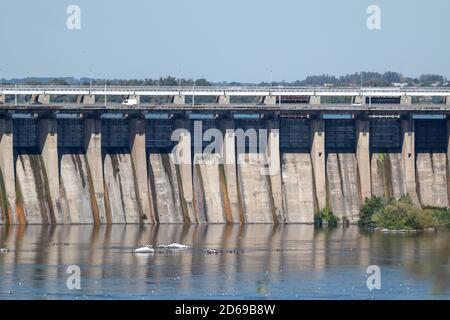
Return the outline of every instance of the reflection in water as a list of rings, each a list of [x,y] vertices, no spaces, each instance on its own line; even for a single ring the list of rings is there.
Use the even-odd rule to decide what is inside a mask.
[[[177,298],[239,298],[262,299],[332,298],[355,299],[379,298],[449,298],[449,279],[450,233],[442,232],[435,234],[405,235],[365,233],[355,227],[319,230],[307,225],[274,226],[270,225],[201,225],[197,226],[177,225],[143,226],[130,225],[98,226],[73,226],[28,226],[0,227],[0,247],[7,247],[10,252],[0,255],[0,299],[91,298],[95,299],[120,298],[144,299],[151,298],[166,299]],[[142,242],[156,245],[174,242],[192,245],[192,250],[177,252],[157,253],[153,255],[135,255],[130,251]],[[382,275],[382,290],[369,291],[366,286],[366,267],[373,264],[381,266]],[[79,265],[82,273],[81,290],[72,291],[66,288],[66,270],[69,265]],[[215,248],[225,250],[217,255],[207,255],[203,248]]]

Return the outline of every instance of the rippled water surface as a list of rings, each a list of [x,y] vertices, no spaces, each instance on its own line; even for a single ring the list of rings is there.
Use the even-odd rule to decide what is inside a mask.
[[[355,227],[319,230],[305,225],[273,226],[269,225],[229,226],[216,225],[200,226],[166,225],[156,227],[150,226],[116,225],[99,227],[87,226],[56,226],[0,227],[0,247],[7,248],[10,252],[0,254],[0,299],[220,299],[225,298],[242,299],[450,299],[450,232],[441,232],[434,234],[394,234],[366,233]],[[152,255],[135,255],[131,250],[143,242],[155,245],[173,243],[193,245],[191,250],[172,252],[157,252]],[[381,269],[381,290],[368,290],[366,268],[370,265],[378,265]],[[66,287],[67,269],[71,265],[78,265],[81,271],[81,290],[70,290]],[[219,254],[212,255],[205,252],[205,248],[219,249]]]

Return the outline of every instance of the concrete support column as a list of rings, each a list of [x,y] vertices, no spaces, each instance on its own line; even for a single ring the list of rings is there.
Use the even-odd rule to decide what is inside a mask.
[[[224,140],[222,146],[221,154],[224,168],[224,173],[225,175],[227,192],[230,205],[230,209],[233,223],[238,223],[242,222],[240,209],[239,204],[239,199],[237,183],[236,158],[235,141],[234,120],[230,119],[221,119],[220,122],[220,126],[224,135]]]
[[[57,120],[55,117],[39,118],[39,146],[45,169],[48,183],[49,191],[52,201],[55,217],[55,223],[59,224],[64,222],[57,204],[60,198],[59,190],[60,186],[59,175],[59,161],[58,156],[57,133]]]
[[[273,200],[274,220],[280,223],[286,222],[286,218],[283,212],[281,172],[280,149],[280,145],[279,120],[267,120],[266,125],[269,131],[268,140],[267,154],[268,164],[268,172],[270,180],[272,196]]]
[[[416,188],[415,165],[415,139],[414,120],[410,119],[401,120],[402,138],[403,138],[402,149],[402,161],[404,178],[406,186],[406,191],[411,197],[414,201],[417,197]]]
[[[370,147],[369,142],[370,122],[367,120],[356,120],[356,140],[357,138],[356,152],[358,167],[361,190],[362,203],[364,203],[365,199],[371,197],[371,185],[370,162]]]
[[[147,161],[146,148],[145,123],[145,119],[130,119],[129,125],[130,131],[130,147],[133,165],[134,167],[138,195],[142,210],[143,217],[142,221],[145,223],[156,223],[156,219],[154,214],[152,211],[150,201],[150,195],[148,185]]]
[[[48,104],[50,103],[50,95],[48,94],[33,94],[31,98],[31,103]]]
[[[446,105],[450,105],[450,96],[446,96],[445,99],[445,103]]]
[[[91,95],[78,95],[77,98],[77,104],[79,104],[90,105],[95,104],[95,95],[89,94]]]
[[[325,208],[327,204],[326,184],[325,143],[325,135],[324,120],[311,120],[311,141],[311,157],[314,175],[315,188],[317,199],[318,210]]]
[[[412,100],[410,96],[402,96],[400,102],[401,105],[410,105],[412,104]]]
[[[10,224],[25,223],[24,221],[19,221],[16,211],[16,200],[15,179],[14,164],[13,141],[13,120],[9,117],[6,118],[0,118],[0,170],[4,191],[6,194],[6,199],[7,203],[3,203],[1,210],[7,212],[3,212],[3,218],[8,220],[3,222],[9,222]]]
[[[230,104],[230,96],[222,95],[220,96],[218,96],[216,100],[218,104],[223,105]]]
[[[104,224],[108,223],[105,205],[104,187],[103,168],[101,145],[101,120],[98,118],[86,118],[84,121],[84,143],[87,161],[89,166],[90,174],[92,181],[92,186],[95,199],[91,199],[91,201],[94,213],[94,222],[97,224]]]
[[[6,95],[5,94],[1,94],[0,97],[0,104],[5,104],[6,100]]]
[[[175,129],[184,129],[179,138],[176,151],[177,157],[176,162],[178,165],[181,182],[181,187],[186,205],[187,212],[184,210],[185,219],[190,219],[184,222],[197,223],[197,219],[195,214],[193,202],[193,181],[192,164],[191,145],[190,120],[186,119],[177,119],[175,122]]]
[[[172,96],[171,98],[171,102],[174,104],[185,104],[185,96],[183,95],[175,95],[177,96]]]
[[[365,102],[365,97],[363,96],[353,96],[352,99],[352,104],[359,104],[364,105],[366,101]]]
[[[276,105],[277,103],[277,97],[272,95],[268,96],[263,97],[261,102],[266,105]]]
[[[309,103],[315,105],[320,105],[321,103],[321,97],[319,96],[310,96]]]

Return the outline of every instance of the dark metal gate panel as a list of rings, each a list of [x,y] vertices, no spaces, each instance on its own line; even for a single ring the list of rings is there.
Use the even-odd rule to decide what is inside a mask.
[[[416,152],[445,152],[447,149],[447,135],[446,120],[415,120],[415,146]]]
[[[173,120],[167,119],[153,119],[147,120],[146,127],[146,148],[172,148],[175,143],[171,141],[171,136],[174,130],[173,125]]]
[[[370,122],[370,147],[373,152],[378,152],[382,151],[389,152],[398,152],[401,148],[401,126],[400,119],[372,119]]]
[[[268,131],[264,121],[260,119],[237,119],[235,122],[236,141],[236,145],[238,149],[242,148],[246,153],[253,151],[250,147],[250,140],[246,135],[243,148],[240,144],[243,138],[244,137],[238,138],[239,131],[236,130],[242,129],[244,133],[250,134],[251,132],[247,130],[255,129],[256,135],[256,141],[257,145],[256,148],[257,152],[265,152],[266,148],[264,145],[260,147],[261,142],[260,141],[260,130],[266,129],[266,134]]]
[[[204,138],[204,133],[209,129],[219,129],[218,121],[215,119],[208,119],[206,120],[194,120],[196,121],[192,123],[192,130],[193,136],[191,137],[192,141],[192,146],[194,149],[194,139],[201,139],[202,141],[202,146],[203,148],[207,146],[214,141],[214,137],[211,141],[206,141],[202,138]],[[199,127],[196,128],[195,123],[201,123],[201,132]]]
[[[58,136],[58,147],[83,147],[84,143],[84,127],[82,119],[59,119],[57,124]]]
[[[326,152],[355,152],[355,127],[354,120],[325,120],[325,134]]]
[[[129,126],[127,121],[122,119],[102,119],[101,129],[102,139],[102,147],[108,148],[117,147],[123,148],[129,146]]]
[[[13,119],[13,143],[14,147],[38,147],[39,132],[38,119]]]
[[[310,149],[310,143],[311,139],[310,134],[310,123],[308,119],[280,119],[280,149],[285,150],[304,150],[306,151]]]

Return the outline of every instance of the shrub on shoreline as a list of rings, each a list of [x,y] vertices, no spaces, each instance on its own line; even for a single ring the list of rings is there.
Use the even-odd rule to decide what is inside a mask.
[[[326,223],[329,227],[333,227],[337,226],[339,219],[339,218],[335,216],[332,212],[330,208],[326,207],[315,214],[314,219],[314,224],[317,226],[321,226]]]
[[[386,206],[386,203],[379,197],[374,197],[370,198],[366,198],[366,199],[365,203],[361,209],[360,214],[359,225],[364,226],[372,227],[374,223],[372,221],[372,216],[381,209]]]
[[[409,196],[406,196],[399,199],[392,199],[388,201],[383,200],[377,197],[367,199],[361,211],[359,225],[371,228],[383,228],[391,230],[421,230],[429,228],[450,228],[450,209],[446,208],[419,208],[413,204]]]

